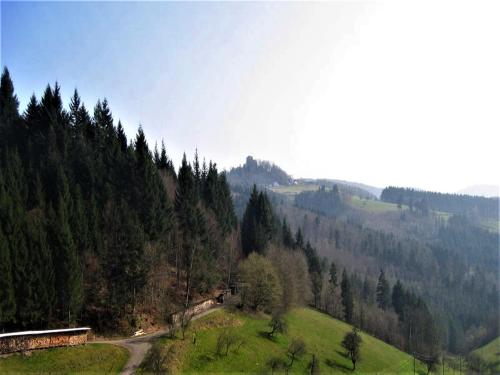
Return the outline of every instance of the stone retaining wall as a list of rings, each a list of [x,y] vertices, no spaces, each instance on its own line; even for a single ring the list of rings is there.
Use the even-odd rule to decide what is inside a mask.
[[[217,304],[216,298],[212,298],[205,300],[195,304],[189,307],[186,312],[188,315],[195,316],[208,310]],[[181,323],[180,322],[183,312],[181,311],[172,314],[172,319],[175,324]]]

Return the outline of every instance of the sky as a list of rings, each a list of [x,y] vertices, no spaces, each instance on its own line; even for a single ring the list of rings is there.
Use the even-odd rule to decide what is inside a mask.
[[[121,120],[129,137],[133,137],[141,123],[151,146],[163,139],[170,156],[178,166],[184,151],[191,159],[196,147],[201,156],[215,161],[220,168],[227,169],[243,163],[247,155],[274,162],[295,177],[344,179],[381,187],[395,185],[451,192],[476,184],[500,184],[500,2],[423,1],[300,3],[253,3],[15,2],[1,1],[1,65],[9,68],[22,111],[33,92],[39,97],[48,83],[60,82],[66,103],[76,87],[87,107],[92,109],[99,98],[108,98],[115,120]]]

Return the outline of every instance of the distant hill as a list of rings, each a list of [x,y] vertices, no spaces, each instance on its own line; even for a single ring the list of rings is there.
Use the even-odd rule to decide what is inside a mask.
[[[274,186],[287,186],[292,185],[294,181],[292,177],[279,167],[268,161],[256,160],[251,156],[247,156],[245,164],[231,169],[227,174],[227,179],[230,184],[234,186],[251,186],[255,184],[259,186],[269,187]]]
[[[408,205],[411,209],[415,208],[424,212],[431,210],[447,212],[460,215],[477,216],[497,219],[499,215],[499,197],[489,198],[460,194],[450,194],[419,190],[411,188],[388,187],[383,190],[381,195],[381,199],[386,202],[402,204]]]
[[[281,168],[270,161],[266,161],[255,159],[251,156],[247,156],[245,164],[231,169],[227,174],[228,181],[232,186],[249,187],[255,184],[261,187],[271,188],[274,192],[288,194],[297,194],[305,190],[317,190],[321,185],[331,189],[334,185],[338,185],[340,190],[347,193],[360,196],[364,198],[379,198],[383,189],[360,183],[334,179],[304,179],[306,178],[295,179]],[[291,187],[290,189],[285,187]]]
[[[473,185],[458,191],[459,194],[464,194],[476,196],[489,197],[500,197],[500,186],[496,185]]]
[[[375,198],[379,199],[382,191],[382,188],[372,186],[361,183],[342,180],[336,179],[300,179],[296,181],[299,183],[314,183],[322,186],[331,187],[334,185],[338,185],[340,189],[342,186],[350,188],[351,192],[356,195],[360,195],[362,197],[368,197]],[[369,193],[368,196],[363,196],[367,194],[365,193]]]

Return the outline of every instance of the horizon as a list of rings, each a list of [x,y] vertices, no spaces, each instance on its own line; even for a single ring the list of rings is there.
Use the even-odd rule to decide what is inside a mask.
[[[295,178],[324,178],[357,182],[381,188],[392,185],[453,193],[474,185],[500,185],[499,177],[492,174],[496,167],[500,115],[494,108],[500,100],[500,73],[497,68],[500,64],[500,26],[495,22],[500,5],[486,2],[472,9],[464,2],[413,5],[378,2],[372,3],[285,4],[279,3],[201,3],[25,3],[1,2],[2,38],[1,63],[11,72],[22,113],[33,90],[39,99],[46,84],[58,80],[66,107],[73,89],[77,88],[90,112],[99,98],[108,98],[116,123],[120,118],[130,140],[141,123],[151,147],[164,139],[169,155],[178,167],[184,151],[191,160],[195,150],[225,170],[243,164],[247,155],[273,162]]]

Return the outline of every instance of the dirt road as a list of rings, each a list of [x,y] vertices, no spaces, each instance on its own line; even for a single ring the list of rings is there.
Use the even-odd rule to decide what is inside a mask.
[[[130,351],[130,356],[125,366],[122,371],[122,375],[127,375],[134,374],[135,370],[139,367],[148,351],[151,347],[151,341],[167,334],[167,330],[165,329],[150,334],[118,340],[97,340],[88,343],[98,343],[118,345],[123,347]],[[198,319],[222,308],[223,307],[215,307],[197,315],[192,318],[193,321]]]

